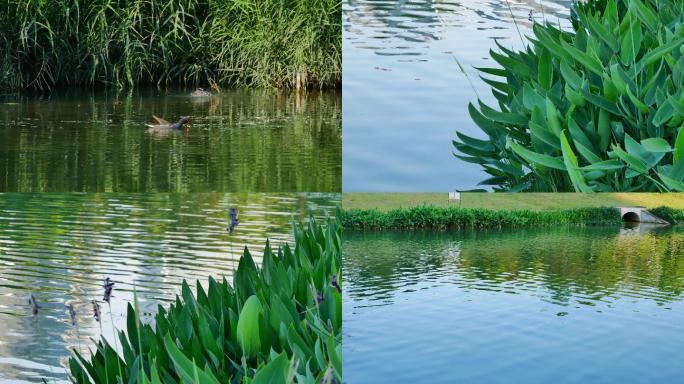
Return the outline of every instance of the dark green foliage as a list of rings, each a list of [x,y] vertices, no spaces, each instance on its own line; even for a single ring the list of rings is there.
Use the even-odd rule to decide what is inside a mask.
[[[110,84],[121,87],[143,83],[152,84],[206,84],[211,80],[223,85],[245,85],[271,87],[295,87],[298,79],[304,87],[334,87],[341,81],[341,3],[337,0],[289,1],[277,0],[187,0],[173,1],[151,0],[3,0],[0,4],[0,89],[49,88],[58,85],[81,85]]]
[[[160,305],[153,325],[143,324],[139,319],[140,310],[128,304],[127,330],[118,335],[124,351],[121,355],[103,339],[98,342],[96,351],[90,360],[76,354],[69,363],[72,380],[77,383],[192,383],[288,383],[341,382],[341,331],[342,323],[341,280],[340,227],[339,217],[322,228],[312,221],[305,227],[295,225],[295,251],[286,245],[274,252],[268,244],[264,252],[262,268],[257,268],[247,248],[239,264],[232,286],[224,279],[219,282],[210,277],[207,291],[197,282],[196,295],[184,281],[181,294],[167,310]]]
[[[594,0],[573,5],[572,31],[563,31],[553,24],[535,24],[528,48],[517,53],[500,46],[501,52],[491,52],[491,57],[502,67],[481,69],[491,86],[499,108],[489,107],[480,101],[478,106],[470,104],[469,111],[474,121],[489,138],[483,141],[458,132],[454,145],[461,159],[481,165],[491,177],[481,183],[497,190],[516,191],[578,191],[582,192],[627,191],[684,191],[684,9],[684,2],[656,0]]]
[[[587,208],[553,211],[540,211],[518,210],[511,211],[452,207],[444,208],[434,206],[425,205],[406,209],[402,208],[390,210],[386,212],[374,210],[345,210],[342,215],[342,226],[351,229],[371,229],[375,230],[390,229],[436,229],[440,230],[455,229],[474,229],[563,225],[596,225],[617,224],[621,222],[620,211],[615,208]]]
[[[649,209],[649,213],[650,212],[674,225],[684,224],[684,210],[671,208],[672,207],[656,207],[658,208]]]

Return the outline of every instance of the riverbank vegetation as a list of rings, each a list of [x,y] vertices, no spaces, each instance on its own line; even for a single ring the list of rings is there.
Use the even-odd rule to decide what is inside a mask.
[[[0,71],[0,90],[43,89],[56,87],[104,85],[129,88],[141,84],[165,86],[172,84],[203,85],[216,83],[221,86],[288,87],[338,87],[341,82],[341,2],[337,0],[292,1],[266,0],[259,1],[203,0],[160,1],[156,0],[102,0],[98,1],[68,0],[43,1],[37,0],[9,0],[0,6]]]
[[[598,192],[617,191],[684,191],[684,3],[676,1],[634,0],[594,0],[586,2],[573,2],[572,31],[561,30],[554,21],[533,26],[533,35],[525,50],[516,52],[499,45],[500,52],[491,51],[491,57],[500,67],[480,68],[498,103],[497,109],[480,102],[468,106],[471,117],[487,137],[484,141],[458,132],[454,145],[460,159],[481,165],[491,177],[481,182],[497,190],[553,192],[562,191]]]
[[[350,229],[389,230],[408,230],[421,229],[444,230],[532,227],[563,225],[587,226],[592,225],[616,225],[622,222],[619,209],[607,207],[585,208],[549,211],[512,210],[508,211],[500,210],[481,209],[450,207],[445,208],[427,205],[408,208],[392,209],[384,212],[373,209],[365,210],[352,209],[343,211],[342,218],[343,227]]]
[[[321,227],[312,221],[305,226],[295,225],[295,246],[292,250],[287,244],[275,251],[266,246],[261,267],[257,267],[249,251],[245,249],[231,286],[225,278],[220,281],[209,278],[207,291],[198,281],[195,294],[184,281],[181,294],[167,310],[160,306],[152,324],[142,323],[137,303],[128,306],[127,330],[119,332],[119,342],[113,345],[101,338],[92,357],[87,358],[77,353],[69,361],[70,375],[74,383],[243,383],[342,383],[341,337],[342,317],[341,286],[341,228],[338,216]]]
[[[589,194],[567,193],[506,193],[462,192],[460,201],[449,201],[447,192],[397,192],[393,193],[383,192],[365,193],[351,192],[342,194],[342,208],[346,210],[357,209],[365,210],[374,209],[381,211],[386,211],[397,208],[407,208],[425,205],[448,208],[449,207],[476,208],[496,210],[522,210],[539,211],[599,207],[642,206],[649,208],[664,206],[684,210],[684,194],[680,193],[611,193]]]

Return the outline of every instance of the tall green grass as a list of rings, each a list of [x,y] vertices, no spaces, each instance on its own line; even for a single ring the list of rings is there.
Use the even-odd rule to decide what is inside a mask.
[[[451,207],[445,208],[427,205],[417,207],[393,209],[385,212],[374,210],[344,210],[342,216],[342,224],[344,228],[357,229],[386,230],[395,229],[401,230],[430,229],[442,230],[453,229],[476,229],[518,227],[533,227],[559,225],[605,225],[621,223],[620,213],[618,209],[605,207],[595,208],[586,208],[552,211],[534,211],[524,210],[510,211]]]
[[[342,319],[341,272],[341,227],[338,218],[329,220],[325,226],[319,226],[311,220],[307,226],[295,225],[295,250],[286,245],[275,251],[267,244],[260,269],[256,266],[249,251],[245,250],[231,284],[209,278],[207,291],[198,281],[195,294],[185,281],[182,286],[182,293],[168,309],[160,306],[153,324],[142,323],[137,305],[128,305],[127,330],[119,333],[122,354],[102,337],[92,357],[87,358],[77,353],[69,360],[70,376],[74,383],[263,383],[342,383],[341,336]]]
[[[43,89],[60,86],[107,84],[122,87],[131,87],[138,84],[204,84],[215,82],[221,85],[269,87],[336,87],[341,81],[341,2],[337,0],[179,0],[175,1],[153,0],[4,0],[0,7],[0,90]]]

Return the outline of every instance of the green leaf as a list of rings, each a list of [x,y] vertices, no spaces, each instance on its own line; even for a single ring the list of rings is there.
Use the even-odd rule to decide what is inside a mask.
[[[563,161],[576,192],[589,193],[593,191],[586,183],[581,171],[578,168],[578,161],[570,145],[566,136],[566,131],[563,131],[561,135],[561,145],[563,156]]]
[[[647,150],[651,152],[670,152],[673,150],[665,139],[659,138],[649,138],[647,139],[641,140],[641,145]]]
[[[243,306],[238,319],[237,330],[237,337],[244,354],[248,357],[255,356],[261,349],[261,344],[259,328],[259,320],[260,316],[263,312],[263,308],[261,303],[256,295],[252,295],[247,300]]]
[[[676,164],[681,161],[684,157],[684,124],[681,128],[680,126],[675,143],[674,154],[673,153],[674,164]]]
[[[264,366],[258,369],[251,382],[251,384],[272,384],[287,383],[289,361],[286,353],[283,352],[273,359]]]
[[[219,384],[219,381],[210,373],[205,372],[202,370],[198,369],[194,362],[192,361],[186,356],[180,350],[169,334],[167,334],[164,339],[164,344],[169,356],[173,362],[176,371],[182,379],[189,383],[196,383],[195,376],[199,379],[199,384]]]
[[[627,31],[627,33],[622,40],[620,59],[624,65],[631,65],[635,62],[637,55],[640,50],[642,39],[641,23],[634,20],[631,21],[630,27]]]
[[[624,164],[616,159],[607,160],[598,162],[587,166],[581,167],[582,170],[589,171],[598,171],[615,170],[624,168]]]
[[[643,160],[640,159],[624,151],[617,145],[613,144],[612,147],[614,153],[622,160],[632,169],[637,172],[641,174],[647,174],[649,169]]]
[[[637,17],[652,31],[656,31],[658,23],[658,18],[656,14],[648,7],[644,3],[639,0],[631,0],[631,3],[629,9],[634,10]]]
[[[562,160],[559,158],[537,153],[529,150],[518,144],[514,142],[509,140],[509,144],[514,152],[530,163],[536,164],[551,168],[562,170],[566,170]]]

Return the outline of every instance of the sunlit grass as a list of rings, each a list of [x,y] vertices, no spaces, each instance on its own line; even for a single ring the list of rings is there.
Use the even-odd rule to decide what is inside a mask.
[[[591,194],[569,193],[462,193],[460,205],[464,208],[480,208],[500,210],[530,210],[534,211],[583,208],[592,207],[614,207],[624,205],[636,205],[650,207],[666,206],[678,209],[684,209],[684,193],[609,193]],[[352,209],[374,209],[385,211],[396,208],[408,208],[427,204],[440,207],[459,207],[459,201],[448,202],[448,192],[408,193],[386,193],[344,193],[342,205],[345,210]]]

